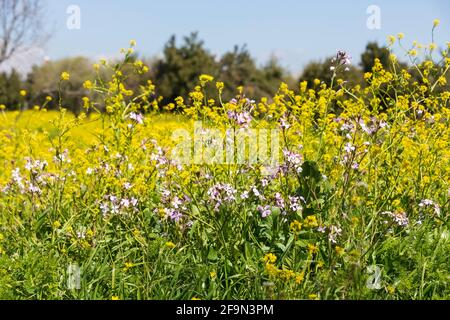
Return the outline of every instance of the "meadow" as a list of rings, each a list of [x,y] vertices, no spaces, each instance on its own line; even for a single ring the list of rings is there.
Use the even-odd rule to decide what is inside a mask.
[[[200,76],[188,99],[178,98],[169,106],[159,106],[155,87],[150,81],[135,93],[125,87],[126,72],[146,72],[144,64],[129,60],[135,46],[133,41],[120,64],[103,61],[92,68],[111,70],[112,78],[87,79],[83,86],[93,94],[83,99],[83,112],[74,116],[64,108],[64,97],[50,97],[34,108],[0,112],[0,298],[7,299],[448,299],[450,295],[450,94],[445,78],[450,66],[448,46],[442,59],[436,62],[430,57],[434,47],[415,47],[407,52],[412,62],[410,69],[401,69],[394,54],[388,67],[376,61],[372,71],[364,75],[366,86],[349,87],[339,76],[349,63],[347,54],[340,50],[331,64],[332,82],[303,82],[293,89],[282,83],[274,96],[255,101],[246,96],[245,87],[236,88],[235,97],[227,102],[222,99],[224,84],[208,75]],[[279,161],[250,161],[253,151],[251,142],[238,161],[236,153],[225,163],[215,156],[220,147],[205,151],[220,134],[236,148],[237,134],[247,134],[251,129],[270,134],[277,144],[261,139],[257,144]],[[205,148],[200,162],[173,152],[183,139],[184,152],[195,156],[197,142]],[[59,99],[59,110],[45,110],[50,99]],[[60,87],[70,81],[70,74],[62,73]],[[198,121],[204,126],[199,138],[194,129]],[[208,129],[215,129],[215,137],[210,139]],[[412,71],[420,74],[420,81],[412,77]],[[422,50],[424,59],[416,59]]]

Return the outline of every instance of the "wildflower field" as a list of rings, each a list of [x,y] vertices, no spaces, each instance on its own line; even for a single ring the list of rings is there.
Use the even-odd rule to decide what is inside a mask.
[[[392,53],[389,66],[376,61],[372,71],[364,75],[366,86],[349,87],[339,76],[349,64],[349,54],[340,50],[331,64],[332,81],[301,82],[295,89],[282,83],[274,96],[255,101],[246,94],[246,87],[236,88],[233,100],[223,100],[224,83],[202,74],[188,98],[178,98],[166,107],[158,105],[157,89],[150,81],[137,93],[126,88],[127,72],[146,73],[147,66],[129,59],[135,44],[131,43],[121,64],[113,64],[103,61],[93,68],[110,70],[111,78],[86,79],[84,86],[91,93],[82,100],[84,112],[74,115],[66,111],[63,97],[49,97],[34,109],[0,112],[0,298],[9,299],[448,299],[450,294],[450,94],[445,77],[450,67],[448,47],[440,59],[432,58],[434,47],[414,47],[406,52],[411,61],[409,69],[400,68],[396,57]],[[58,100],[59,110],[46,110],[46,103]],[[70,82],[70,73],[62,73],[60,87]]]

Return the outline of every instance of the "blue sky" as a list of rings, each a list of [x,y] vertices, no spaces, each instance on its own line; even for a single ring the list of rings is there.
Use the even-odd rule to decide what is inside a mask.
[[[271,54],[275,54],[284,66],[297,74],[309,60],[323,58],[332,54],[338,49],[344,49],[350,52],[357,64],[360,54],[369,40],[376,40],[385,44],[387,35],[405,32],[405,43],[410,43],[414,40],[425,43],[430,43],[430,33],[433,19],[438,18],[442,21],[436,35],[436,42],[443,45],[450,40],[450,4],[449,0],[409,1],[366,0],[314,1],[282,0],[273,1],[263,0],[252,1],[248,0],[131,0],[123,1],[101,0],[47,0],[47,22],[53,26],[54,33],[52,38],[45,49],[45,55],[53,59],[74,55],[83,55],[95,58],[103,56],[110,57],[116,56],[120,48],[128,45],[129,39],[136,39],[138,43],[138,51],[145,56],[155,56],[161,53],[164,44],[173,33],[180,37],[194,31],[198,31],[205,44],[213,53],[220,54],[233,48],[235,44],[245,44],[260,64],[266,61]],[[368,16],[366,12],[368,5],[378,5],[381,10],[381,30],[370,30],[365,26]],[[70,30],[65,26],[68,16],[66,12],[68,5],[77,5],[81,10],[81,30]]]

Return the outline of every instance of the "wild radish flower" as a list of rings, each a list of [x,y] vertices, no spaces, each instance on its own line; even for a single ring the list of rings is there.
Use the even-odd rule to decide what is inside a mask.
[[[40,188],[39,187],[34,185],[30,182],[28,184],[28,191],[33,194],[40,194],[42,192]]]
[[[301,155],[290,151],[286,149],[282,151],[285,159],[285,164],[286,165],[282,166],[282,171],[287,172],[288,168],[292,168],[297,172],[302,172],[303,168],[302,170],[303,159]]]
[[[123,185],[124,189],[126,190],[130,190],[132,188],[132,184],[128,182],[125,182]]]
[[[173,208],[177,209],[181,207],[183,203],[179,198],[175,196],[172,201],[171,204]]]
[[[428,199],[424,199],[419,203],[419,207],[423,208],[428,207],[433,207],[436,214],[437,215],[439,216],[441,211],[440,206],[432,200]]]
[[[275,206],[281,209],[284,209],[285,207],[285,202],[281,194],[277,192],[274,197],[275,199]]]
[[[341,235],[342,231],[342,229],[336,226],[332,225],[330,228],[330,232],[328,237],[331,242],[333,243],[337,243],[337,237]]]
[[[166,217],[173,221],[177,222],[181,221],[180,220],[183,216],[180,212],[172,208],[165,208],[164,210]]]
[[[266,205],[264,206],[258,206],[257,209],[260,213],[262,218],[266,218],[268,216],[272,213],[270,206]]]
[[[249,193],[248,191],[244,191],[240,196],[241,199],[244,200],[249,198]]]
[[[107,200],[100,204],[100,210],[105,218],[108,214],[112,214],[129,213],[131,209],[131,211],[137,211],[138,200],[134,198],[124,198],[120,199],[114,195],[106,195],[104,198]]]
[[[346,51],[342,50],[338,50],[336,55],[335,58],[333,58],[332,62],[337,62],[339,66],[340,65],[350,65],[351,63],[351,57]]]
[[[300,198],[296,196],[289,196],[289,203],[290,201],[289,207],[292,211],[296,212],[303,209],[303,208],[300,202]]]
[[[381,213],[382,215],[386,215],[390,217],[393,221],[395,223],[400,226],[406,227],[409,223],[409,219],[406,214],[405,212],[401,212],[397,211],[397,212],[386,211]]]
[[[94,171],[92,168],[88,167],[86,171],[86,173],[87,175],[91,175]]]
[[[166,189],[164,189],[161,191],[162,199],[165,202],[167,202],[171,194],[170,190]]]
[[[356,150],[356,148],[349,142],[344,146],[344,150],[348,153],[350,153]]]
[[[227,184],[220,184],[220,183],[211,187],[207,192],[208,195],[210,200],[214,205],[214,211],[218,211],[220,207],[223,203],[230,203],[234,201],[235,201],[235,195],[237,192],[231,185]]]
[[[21,169],[17,168],[12,171],[12,179],[17,185],[20,189],[24,189],[23,180],[20,174],[20,170]]]
[[[127,208],[130,206],[130,201],[127,199],[125,198],[121,200],[120,203],[121,206]]]
[[[79,239],[85,239],[86,235],[86,234],[85,230],[81,230],[76,232],[78,240]]]
[[[143,124],[144,122],[144,117],[143,115],[139,113],[132,112],[129,114],[129,118],[139,124]]]
[[[33,161],[31,158],[25,158],[26,160],[25,169],[28,171],[33,172],[31,173],[36,174],[40,171],[43,171],[48,164],[46,161],[42,161],[38,160]]]
[[[227,116],[228,114],[228,118],[234,121],[240,126],[244,128],[250,127],[249,126],[252,120],[252,118],[249,112],[243,112],[239,113],[234,111],[228,111]]]
[[[61,153],[57,153],[53,158],[54,163],[61,164],[65,162],[70,163],[71,161],[68,157],[68,152],[70,152],[66,149]]]
[[[290,128],[290,124],[288,122],[285,118],[280,118],[279,123],[280,121],[280,128],[284,130],[286,130]]]

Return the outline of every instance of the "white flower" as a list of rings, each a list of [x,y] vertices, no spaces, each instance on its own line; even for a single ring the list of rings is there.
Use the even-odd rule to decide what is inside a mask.
[[[349,142],[344,146],[344,150],[348,153],[352,153],[351,152],[356,150],[356,148]]]
[[[126,190],[130,190],[132,187],[131,183],[127,182],[126,181],[123,185],[123,186]]]
[[[143,115],[139,113],[132,112],[129,114],[129,118],[139,124],[143,124],[144,122],[144,117]]]

